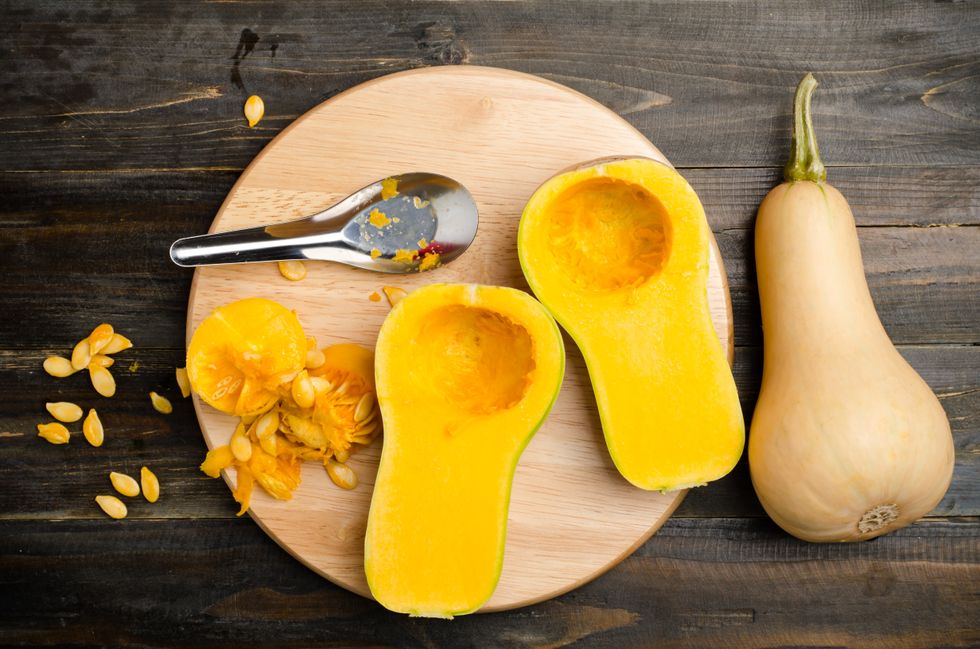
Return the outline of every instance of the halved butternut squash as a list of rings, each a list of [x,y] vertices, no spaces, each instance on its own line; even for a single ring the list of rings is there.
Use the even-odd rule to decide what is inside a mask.
[[[382,456],[372,498],[365,543],[365,571],[373,596],[388,609],[420,616],[450,617],[475,611],[492,595],[501,571],[511,483],[519,456],[553,405],[563,377],[564,351],[559,329],[550,315],[533,297],[516,289],[474,285],[428,285],[409,294],[394,307],[382,326],[376,348],[375,372],[378,401],[385,429]]]
[[[695,192],[673,168],[652,160],[636,158],[599,161],[555,176],[533,193],[522,215],[517,245],[524,274],[535,294],[579,345],[590,373],[608,449],[621,474],[639,488],[666,491],[701,485],[729,473],[740,457],[744,443],[744,424],[732,375],[710,317],[707,295],[709,232],[703,209]]]

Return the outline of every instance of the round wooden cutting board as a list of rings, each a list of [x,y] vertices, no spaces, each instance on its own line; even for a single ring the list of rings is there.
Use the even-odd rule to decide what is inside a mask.
[[[313,108],[276,137],[243,173],[216,216],[210,231],[216,232],[293,219],[315,213],[367,184],[396,173],[425,170],[459,179],[472,192],[480,211],[479,231],[472,247],[459,259],[434,271],[408,276],[388,276],[322,262],[307,262],[309,273],[304,281],[292,282],[281,277],[274,263],[197,269],[191,291],[187,335],[218,305],[249,296],[265,296],[296,310],[308,335],[316,336],[321,345],[352,341],[372,348],[389,304],[367,299],[386,284],[411,289],[428,283],[467,282],[511,286],[528,291],[516,254],[516,233],[523,206],[536,187],[556,172],[577,163],[611,155],[645,156],[665,161],[664,156],[626,121],[596,102],[566,87],[529,75],[497,69],[464,66],[422,69],[390,75],[355,87]],[[684,492],[664,494],[639,490],[621,478],[607,454],[585,365],[577,347],[566,337],[567,373],[555,407],[522,456],[514,478],[503,570],[497,589],[483,611],[510,609],[547,599],[581,585],[615,565],[652,535],[682,500]],[[331,581],[364,596],[370,596],[363,570],[363,544],[368,510],[381,444],[380,440],[350,459],[361,483],[353,492],[334,487],[320,464],[305,463],[301,486],[290,501],[275,501],[257,487],[249,513],[267,533],[296,558]],[[731,307],[721,258],[712,239],[709,297],[716,330],[731,359]],[[237,420],[194,400],[207,446],[226,444]]]

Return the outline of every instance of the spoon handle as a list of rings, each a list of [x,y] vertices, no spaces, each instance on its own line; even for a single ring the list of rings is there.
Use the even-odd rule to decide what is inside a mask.
[[[340,232],[323,232],[315,234],[294,234],[290,236],[273,226],[251,228],[221,233],[188,237],[176,240],[170,248],[170,257],[175,264],[186,267],[221,264],[279,261],[312,258],[306,251],[313,247],[320,248],[315,257],[320,259],[331,256],[322,249],[335,247],[339,249],[345,247]]]

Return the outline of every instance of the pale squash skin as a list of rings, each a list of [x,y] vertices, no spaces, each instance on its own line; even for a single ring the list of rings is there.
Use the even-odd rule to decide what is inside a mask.
[[[801,539],[818,543],[867,540],[902,527],[930,512],[944,496],[953,475],[954,449],[949,422],[936,396],[893,346],[878,317],[864,275],[856,228],[849,206],[839,191],[822,181],[800,180],[781,184],[770,192],[760,207],[755,232],[756,262],[762,314],[765,359],[762,385],[749,435],[749,462],[753,484],[764,509],[781,528]]]

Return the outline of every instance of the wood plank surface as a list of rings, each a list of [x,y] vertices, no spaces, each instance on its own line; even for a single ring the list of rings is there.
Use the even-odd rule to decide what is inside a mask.
[[[752,2],[624,2],[558,1],[505,5],[477,2],[324,2],[134,3],[128,12],[95,2],[58,3],[20,0],[7,3],[0,34],[6,58],[5,88],[18,96],[0,107],[7,146],[0,155],[0,168],[20,170],[55,169],[67,170],[237,167],[258,152],[267,136],[324,99],[355,84],[389,72],[428,65],[464,63],[502,67],[538,74],[578,89],[627,117],[678,166],[782,166],[789,127],[792,88],[807,68],[823,82],[814,107],[824,158],[835,165],[975,165],[978,141],[976,97],[980,66],[980,16],[972,2],[898,3],[784,0],[763,6]],[[263,94],[269,115],[257,129],[249,130],[240,117],[245,93]]]
[[[290,558],[250,521],[7,521],[0,523],[0,571],[8,593],[0,610],[0,643],[176,647],[304,646],[447,648],[470,647],[700,648],[843,647],[874,649],[976,646],[980,640],[976,585],[980,577],[980,547],[976,542],[976,521],[928,521],[867,543],[814,545],[788,539],[767,519],[721,519],[703,521],[672,519],[624,564],[592,583],[559,598],[517,611],[462,617],[451,622],[398,616],[323,580]]]
[[[980,278],[980,3],[964,2],[667,1],[407,2],[312,0],[191,3],[8,0],[0,16],[0,354],[0,645],[146,646],[583,647],[980,647]],[[166,251],[173,238],[205,230],[240,172],[270,139],[305,110],[356,84],[397,70],[465,62],[531,72],[582,91],[622,115],[663,151],[697,189],[722,249],[731,281],[736,327],[735,375],[746,416],[754,404],[762,365],[751,231],[758,202],[778,180],[788,145],[791,90],[806,69],[816,73],[815,119],[830,179],[854,208],[870,286],[883,322],[904,355],[939,395],[953,426],[957,457],[952,488],[930,518],[889,536],[858,545],[807,545],[782,534],[761,512],[744,463],[712,488],[693,490],[664,528],[617,569],[564,597],[518,611],[439,622],[395,616],[326,582],[285,554],[250,519],[238,519],[226,486],[197,471],[205,448],[189,402],[177,399],[172,369],[183,357],[183,328],[190,274],[167,263]],[[57,382],[39,370],[45,354],[63,352],[103,318],[132,336],[138,347],[118,357],[119,396],[98,399],[81,375]],[[93,450],[76,435],[67,448],[37,440],[33,428],[52,396],[98,406],[108,429],[105,447]],[[109,522],[90,499],[107,488],[111,468],[135,472],[144,462],[158,471],[165,493],[158,505],[132,504],[130,521]],[[251,92],[264,96],[268,113],[259,127],[247,129],[240,108]],[[151,409],[146,393],[156,388],[175,398],[175,414],[165,418]]]

